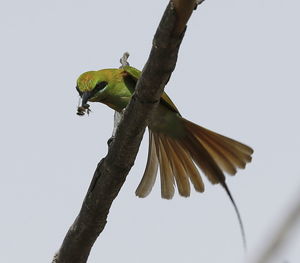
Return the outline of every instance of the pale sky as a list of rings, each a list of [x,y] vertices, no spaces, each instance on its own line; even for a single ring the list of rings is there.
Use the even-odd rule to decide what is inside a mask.
[[[234,177],[227,177],[227,182],[238,205],[245,225],[249,250],[245,261],[238,221],[230,202],[221,186],[212,186],[207,181],[205,194],[193,193],[190,198],[175,197],[172,201],[161,200],[159,180],[153,192],[145,200],[135,197],[134,192],[141,178],[146,163],[148,136],[144,139],[135,164],[111,209],[107,226],[93,248],[88,262],[128,262],[132,263],[179,262],[233,263],[250,262],[264,247],[299,195],[300,187],[300,130],[299,115],[300,107],[299,76],[300,56],[299,17],[300,3],[295,0],[206,0],[192,16],[180,52],[177,67],[166,89],[184,117],[205,127],[248,144],[254,148],[253,162]],[[77,76],[86,71],[119,66],[119,59],[125,50],[129,52],[131,65],[141,69],[148,58],[153,36],[168,1],[130,1],[68,0],[62,1],[13,0],[0,2],[1,47],[0,52],[2,106],[1,123],[1,177],[0,262],[50,262],[79,210],[98,161],[107,154],[107,140],[111,135],[114,111],[101,104],[91,104],[92,114],[88,117],[77,117],[76,112],[78,97],[75,87]],[[300,233],[299,224],[294,236],[273,262],[300,263]]]

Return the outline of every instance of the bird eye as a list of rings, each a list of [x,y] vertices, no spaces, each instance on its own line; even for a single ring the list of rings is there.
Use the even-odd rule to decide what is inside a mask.
[[[76,84],[76,89],[78,92],[81,97],[83,93],[83,92],[79,90],[78,84],[77,86]]]

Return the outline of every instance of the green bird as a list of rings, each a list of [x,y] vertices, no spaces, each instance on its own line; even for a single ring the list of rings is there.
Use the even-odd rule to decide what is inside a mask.
[[[229,196],[237,213],[243,236],[245,236],[239,212],[225,181],[224,172],[232,175],[236,174],[238,168],[245,168],[246,163],[250,162],[253,151],[249,146],[219,134],[197,125],[189,121],[181,116],[178,110],[166,93],[163,93],[158,106],[154,111],[148,123],[149,133],[149,146],[147,162],[143,177],[136,191],[137,197],[145,197],[151,192],[157,176],[158,166],[160,170],[161,188],[161,194],[162,198],[169,199],[173,197],[175,189],[175,182],[181,196],[188,197],[190,194],[190,181],[197,192],[204,192],[204,185],[197,166],[212,184],[221,184]],[[78,78],[76,88],[82,100],[82,104],[78,109],[78,115],[84,115],[85,112],[89,113],[89,108],[88,101],[95,102],[100,102],[108,106],[118,112],[121,112],[128,104],[135,89],[136,84],[141,74],[139,70],[129,66],[124,66],[123,68],[117,69],[104,69],[97,71],[91,71],[84,73]]]
[[[147,165],[141,181],[136,191],[136,195],[140,197],[146,197],[151,191],[157,176],[158,167],[160,168],[161,186],[161,197],[167,199],[171,199],[174,194],[175,181],[180,195],[186,197],[190,196],[190,181],[197,192],[204,192],[204,185],[197,167],[197,165],[212,184],[220,184],[227,189],[224,172],[232,175],[236,174],[238,168],[245,168],[246,164],[251,161],[251,156],[253,152],[252,148],[241,143],[197,125],[183,118],[174,104],[165,92],[163,93],[158,106],[154,112],[148,124],[149,132],[149,147]],[[135,86],[141,74],[139,70],[129,66],[118,69],[104,69],[97,71],[92,71],[86,72],[79,76],[76,88],[82,99],[82,104],[78,109],[78,114],[83,115],[85,110],[89,112],[87,101],[96,102],[100,102],[105,104],[116,111],[121,112],[128,104],[135,89]]]

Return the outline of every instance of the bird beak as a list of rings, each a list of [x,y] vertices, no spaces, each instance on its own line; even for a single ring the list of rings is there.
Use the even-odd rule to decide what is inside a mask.
[[[89,114],[91,111],[89,108],[90,106],[91,105],[87,104],[87,100],[88,102],[89,98],[91,98],[92,94],[91,92],[82,92],[84,93],[80,94],[81,96],[79,102],[79,104],[77,110],[77,115],[83,116],[86,112],[89,116]]]
[[[82,97],[82,106],[86,105],[88,100],[91,96],[91,92],[83,92]]]

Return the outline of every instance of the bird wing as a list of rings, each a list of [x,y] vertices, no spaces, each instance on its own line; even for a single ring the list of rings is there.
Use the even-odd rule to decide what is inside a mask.
[[[124,68],[123,66],[124,71],[127,73],[127,77],[131,78],[132,82],[133,80],[136,85],[138,79],[139,79],[141,75],[141,71],[133,67],[129,66],[125,66]],[[161,97],[161,103],[167,107],[171,110],[179,114],[179,111],[175,105],[169,97],[164,91]]]

